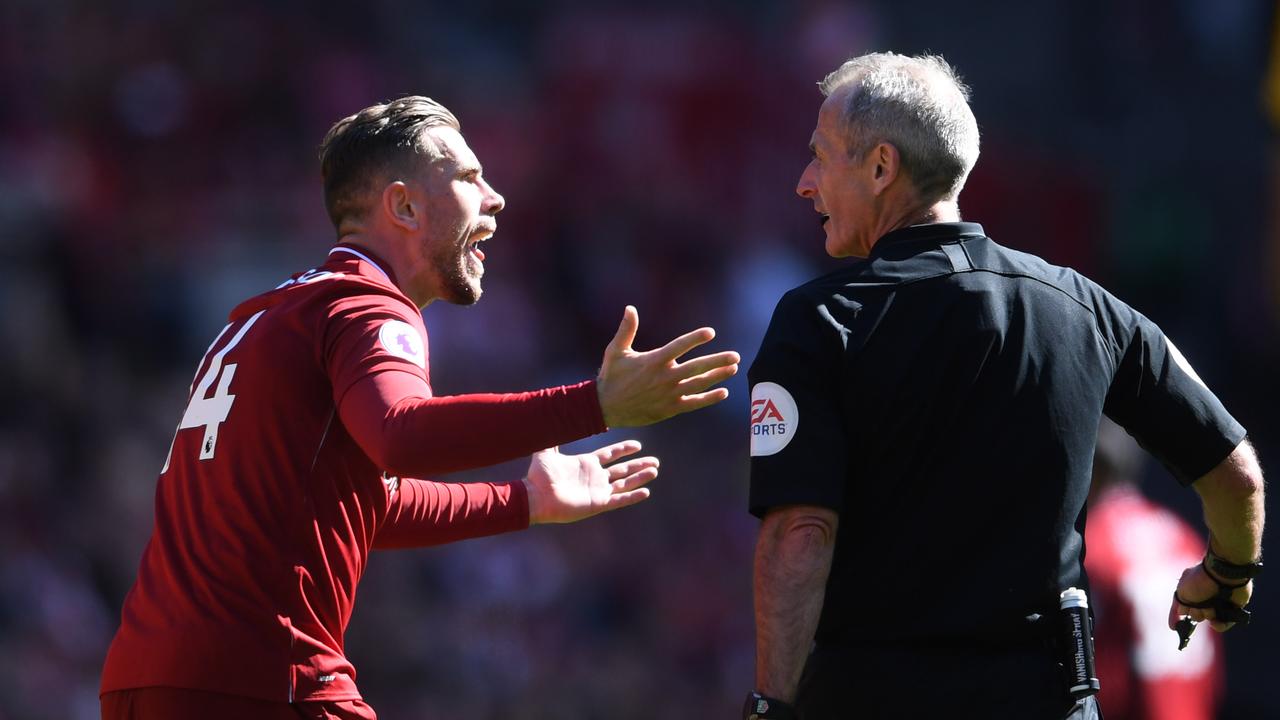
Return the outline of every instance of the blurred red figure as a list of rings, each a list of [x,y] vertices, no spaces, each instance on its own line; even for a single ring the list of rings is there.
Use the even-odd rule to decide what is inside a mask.
[[[1135,480],[1141,458],[1140,448],[1119,426],[1104,420],[1095,454],[1093,487],[1089,501],[1085,564],[1090,581],[1095,613],[1096,668],[1102,685],[1099,697],[1108,720],[1208,720],[1215,717],[1223,686],[1224,667],[1218,633],[1196,632],[1186,650],[1177,651],[1178,640],[1165,623],[1169,586],[1178,578],[1183,569],[1198,562],[1204,553],[1204,538],[1178,516],[1144,498]]]

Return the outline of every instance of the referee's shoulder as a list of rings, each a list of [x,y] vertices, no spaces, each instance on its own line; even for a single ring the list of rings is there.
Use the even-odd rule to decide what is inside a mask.
[[[993,252],[978,265],[983,269],[1001,274],[1012,279],[1020,278],[1032,280],[1068,296],[1086,306],[1112,298],[1099,284],[1073,268],[1055,264],[1038,255],[1008,247],[992,241],[990,245]]]
[[[848,290],[861,275],[867,263],[867,259],[859,259],[807,281],[785,292],[778,304],[789,303],[810,304],[828,299],[835,293]]]

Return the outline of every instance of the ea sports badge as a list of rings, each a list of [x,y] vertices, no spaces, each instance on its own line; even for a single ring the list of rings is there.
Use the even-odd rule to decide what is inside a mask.
[[[407,323],[399,320],[388,320],[380,328],[379,335],[380,343],[387,352],[394,356],[410,361],[422,368],[426,367],[425,348],[423,340],[420,334],[414,327]]]
[[[789,392],[780,385],[770,382],[761,382],[753,386],[751,398],[751,423],[750,456],[767,456],[775,454],[784,449],[791,440],[798,427],[798,411],[795,401]]]

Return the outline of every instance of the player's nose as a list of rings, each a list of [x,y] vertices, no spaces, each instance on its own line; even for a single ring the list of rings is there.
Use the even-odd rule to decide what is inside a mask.
[[[495,214],[501,211],[505,208],[505,198],[492,187],[488,182],[481,178],[482,189],[485,194],[483,206],[483,211],[487,214]]]

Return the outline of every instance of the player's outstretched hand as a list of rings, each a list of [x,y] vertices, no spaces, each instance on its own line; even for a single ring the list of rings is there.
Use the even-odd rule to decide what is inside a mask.
[[[727,351],[678,362],[679,357],[716,337],[714,329],[706,327],[679,336],[660,348],[645,352],[637,352],[632,347],[638,328],[638,312],[634,306],[627,306],[617,333],[606,349],[597,383],[598,391],[605,422],[608,427],[631,427],[652,424],[679,414],[707,407],[728,398],[728,389],[712,387],[736,374],[740,357],[737,352]]]
[[[563,455],[555,448],[534,453],[525,481],[528,491],[530,514],[530,525],[544,523],[570,523],[604,512],[636,504],[647,498],[650,493],[644,486],[658,475],[659,460],[655,457],[643,457],[610,465],[616,461],[639,451],[642,445],[636,440],[627,440],[579,455]]]

